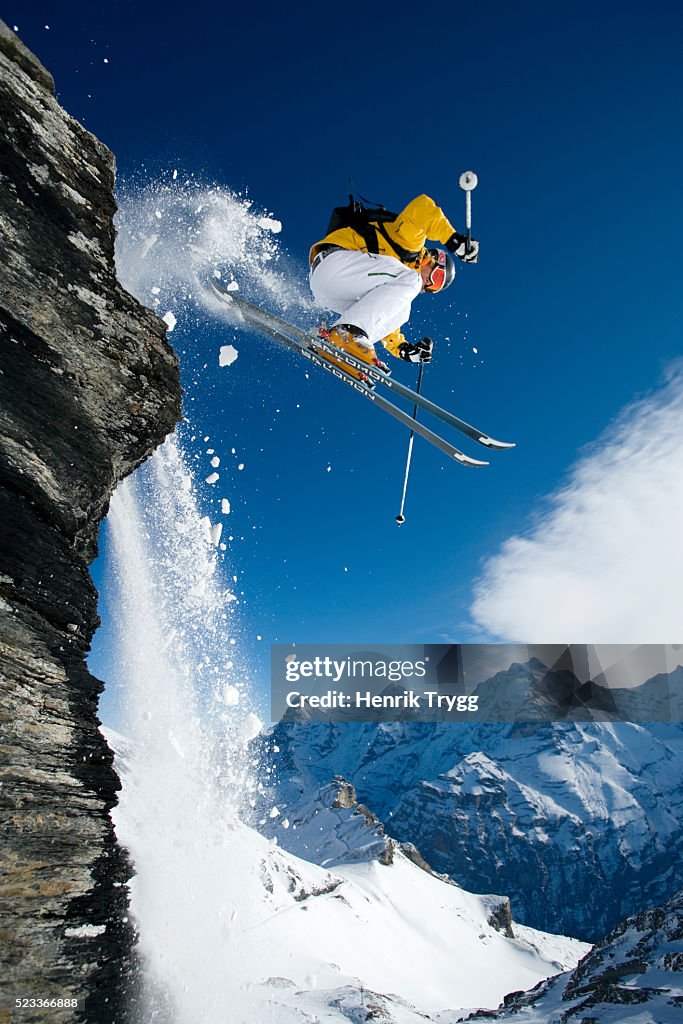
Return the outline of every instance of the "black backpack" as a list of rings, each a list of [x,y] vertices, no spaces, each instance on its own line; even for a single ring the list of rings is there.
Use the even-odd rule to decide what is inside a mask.
[[[380,233],[402,262],[414,262],[419,257],[421,250],[415,251],[406,250],[388,235],[384,227],[384,223],[393,222],[399,215],[380,206],[373,208],[366,207],[351,194],[347,206],[333,208],[326,235],[343,228],[351,228],[359,234],[364,240],[369,253],[377,254],[379,250],[378,235]]]

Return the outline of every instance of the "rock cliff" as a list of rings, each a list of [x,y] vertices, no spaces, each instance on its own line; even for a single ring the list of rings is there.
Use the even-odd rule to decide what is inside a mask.
[[[103,684],[88,673],[84,660],[97,623],[96,592],[86,568],[96,553],[98,530],[114,487],[152,452],[180,418],[180,391],[177,361],[165,338],[165,325],[117,284],[114,263],[114,161],[110,152],[57,104],[52,77],[6,26],[0,22],[0,103],[4,120],[0,149],[0,669],[0,820],[2,829],[0,931],[0,1020],[7,1020],[15,999],[85,999],[85,1009],[39,1007],[22,1011],[21,1022],[84,1019],[104,1023],[126,1019],[126,985],[134,986],[134,935],[127,917],[127,860],[115,838],[109,816],[118,786],[110,751],[98,731],[97,703]]]

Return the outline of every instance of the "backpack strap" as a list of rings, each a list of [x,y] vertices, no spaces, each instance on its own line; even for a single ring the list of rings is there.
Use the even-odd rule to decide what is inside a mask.
[[[344,227],[349,227],[362,237],[368,252],[372,254],[379,254],[379,233],[383,237],[400,261],[404,263],[413,263],[417,261],[422,250],[412,251],[405,249],[387,234],[384,223],[394,223],[399,215],[380,206],[375,209],[370,209],[358,202],[350,194],[348,206],[334,208],[327,231],[328,235]]]
[[[367,216],[367,210],[360,212],[355,212],[351,225],[352,229],[358,233],[363,239],[369,253],[375,254],[379,254],[379,246],[377,234],[377,225],[370,222]]]
[[[388,235],[383,223],[379,222],[372,225],[376,233],[379,232],[399,257],[400,261],[405,263],[414,262],[418,259],[422,250],[415,251],[411,251],[404,248],[397,242]],[[375,248],[374,252],[378,252]]]

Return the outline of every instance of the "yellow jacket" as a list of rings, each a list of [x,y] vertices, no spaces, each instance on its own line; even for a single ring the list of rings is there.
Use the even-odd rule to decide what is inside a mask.
[[[388,236],[406,250],[419,253],[418,258],[404,263],[417,271],[423,261],[426,240],[432,240],[445,244],[453,234],[455,230],[442,211],[431,198],[423,194],[412,200],[397,217],[395,221],[384,222],[383,226]],[[368,248],[363,237],[352,228],[348,227],[333,231],[311,247],[309,257],[311,264],[321,246],[333,244],[349,250],[367,252]],[[400,331],[395,331],[381,341],[390,353],[398,356],[398,348],[406,340]],[[377,235],[377,254],[394,257],[401,262],[400,257],[378,230]]]
[[[421,254],[416,260],[406,261],[407,265],[418,268],[424,256],[423,250],[428,239],[437,241],[445,244],[454,232],[454,228],[441,210],[429,196],[423,194],[413,199],[397,217],[395,221],[384,222],[383,226],[389,238],[395,240],[403,249]],[[368,252],[364,238],[352,228],[348,227],[333,231],[311,247],[309,259],[311,263],[322,246],[333,244],[349,250]],[[380,232],[377,231],[378,253],[401,260],[398,254]]]

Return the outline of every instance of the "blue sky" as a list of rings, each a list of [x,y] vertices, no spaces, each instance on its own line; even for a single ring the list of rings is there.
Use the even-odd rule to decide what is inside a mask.
[[[589,446],[635,398],[659,390],[666,368],[681,355],[681,52],[683,11],[676,3],[609,2],[566,5],[496,3],[370,7],[364,4],[204,5],[179,13],[165,5],[5,3],[3,16],[54,75],[61,104],[115,151],[120,184],[169,179],[171,170],[244,193],[284,224],[279,239],[291,273],[305,278],[306,249],[323,234],[331,207],[345,200],[351,175],[362,193],[396,210],[420,191],[432,195],[460,229],[464,222],[464,197],[457,184],[460,171],[474,169],[481,183],[473,196],[473,234],[481,240],[481,263],[463,268],[448,295],[416,300],[410,331],[435,337],[436,355],[425,376],[425,393],[496,436],[519,442],[517,450],[492,455],[489,469],[464,470],[416,440],[404,528],[396,527],[408,433],[327,377],[305,380],[303,367],[264,339],[231,333],[209,317],[188,329],[181,323],[171,340],[181,348],[197,434],[210,435],[217,452],[237,451],[246,468],[230,478],[234,542],[227,557],[244,582],[243,635],[258,676],[270,642],[464,641],[493,635],[470,615],[474,582],[508,538],[529,531]],[[216,346],[232,339],[241,354],[229,376],[215,365]],[[516,636],[514,615],[502,639],[556,642],[555,636]],[[107,671],[106,633],[96,641],[96,668]],[[395,363],[395,375],[413,384],[415,369]],[[106,536],[97,581],[106,584]],[[573,642],[614,639],[579,635],[561,638]]]

